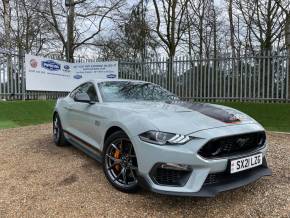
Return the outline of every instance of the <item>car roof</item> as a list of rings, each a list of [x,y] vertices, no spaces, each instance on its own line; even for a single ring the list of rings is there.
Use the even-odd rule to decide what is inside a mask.
[[[140,80],[136,80],[122,79],[93,79],[95,80],[91,80],[87,82],[92,82],[97,84],[98,83],[104,82],[119,81],[117,82],[121,81],[125,81],[141,83],[151,83],[149,82],[148,82]]]

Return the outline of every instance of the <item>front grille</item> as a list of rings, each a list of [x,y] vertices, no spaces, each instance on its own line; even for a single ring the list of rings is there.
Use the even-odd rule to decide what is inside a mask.
[[[206,144],[199,150],[198,154],[205,158],[216,158],[227,157],[232,155],[241,154],[252,151],[256,150],[264,146],[266,139],[266,137],[265,132],[257,132],[253,133],[243,134],[238,135],[230,136],[214,139],[210,141]]]
[[[150,174],[152,175],[150,175],[154,182],[158,184],[159,185],[178,186],[183,186],[187,181],[190,175],[190,171],[180,170],[165,169],[157,167],[155,167]]]

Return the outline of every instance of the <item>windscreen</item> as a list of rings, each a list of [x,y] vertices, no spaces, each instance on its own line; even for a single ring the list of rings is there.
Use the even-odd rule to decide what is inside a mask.
[[[178,100],[178,97],[168,91],[164,89],[158,85],[150,83],[143,82],[121,81],[105,81],[107,82],[102,82],[98,84],[101,95],[104,102],[110,102],[133,101],[167,101]]]

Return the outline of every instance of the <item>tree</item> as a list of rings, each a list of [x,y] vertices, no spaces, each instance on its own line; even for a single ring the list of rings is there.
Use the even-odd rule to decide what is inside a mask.
[[[121,8],[123,4],[123,0],[98,1],[99,2],[94,1],[78,0],[70,0],[68,12],[67,22],[67,26],[65,26],[65,17],[66,10],[61,3],[57,0],[49,0],[49,10],[44,11],[42,12],[46,19],[54,29],[57,34],[59,39],[62,43],[65,54],[67,61],[74,61],[74,54],[77,49],[83,46],[97,46],[92,42],[98,34],[102,31],[105,20],[113,20],[112,16],[113,12],[117,11]]]
[[[3,40],[4,48],[5,48],[10,51],[11,49],[11,13],[10,0],[2,0],[3,6],[3,10],[4,28],[4,42]]]
[[[235,4],[237,8],[241,13],[244,21],[246,25],[249,29],[251,33],[258,42],[259,44],[260,50],[268,50],[272,49],[273,45],[280,46],[276,43],[279,42],[283,35],[283,30],[285,26],[285,20],[283,12],[275,1],[271,0],[251,1],[253,0],[242,0],[244,1],[235,0]]]
[[[219,8],[215,6],[213,0],[191,0],[188,4],[188,9],[186,22],[188,26],[188,30],[186,34],[189,40],[182,40],[186,47],[187,43],[191,51],[188,53],[192,54],[196,54],[200,57],[208,57],[212,56],[216,57],[219,52],[219,48],[223,40],[226,41],[224,31],[223,33],[224,23],[223,19],[221,19],[221,12]]]
[[[12,0],[5,0],[4,5],[0,6],[0,17],[3,17],[3,38],[2,47],[10,50],[12,47],[15,52],[24,53],[22,52],[38,54],[42,52],[44,53],[48,53],[52,50],[54,50],[58,47],[49,46],[56,42],[54,36],[54,32],[50,28],[50,27],[46,21],[39,12],[38,12],[40,8],[45,8],[46,1],[42,0],[43,1],[25,0],[20,1]],[[1,29],[1,21],[0,23],[0,31]]]
[[[290,52],[290,11],[289,7],[290,5],[290,1],[283,1],[283,2],[280,0],[275,0],[278,5],[283,11],[286,15],[285,32],[285,42],[286,46]]]
[[[13,1],[13,8],[15,8],[13,19],[12,32],[12,37],[15,42],[15,46],[21,54],[24,50],[27,54],[32,52],[36,54],[41,52],[46,41],[51,39],[48,35],[52,35],[48,24],[45,19],[43,19],[41,15],[37,10],[45,6],[45,1],[21,0],[23,1]]]
[[[183,19],[185,18],[185,14],[188,4],[188,0],[161,0],[159,1],[153,0],[154,7],[155,11],[156,21],[156,25],[153,30],[157,35],[161,41],[165,50],[170,58],[174,57],[176,52],[176,48],[177,48],[181,39],[187,28],[187,25],[184,24]]]
[[[152,40],[151,32],[150,27],[146,19],[147,6],[145,5],[144,4],[144,0],[141,0],[138,4],[132,7],[131,12],[129,16],[125,18],[124,22],[120,26],[121,32],[123,33],[123,37],[122,39],[126,44],[127,47],[132,49],[133,53],[133,57],[138,58],[142,57],[141,58],[143,61],[147,56],[147,51],[148,47],[152,47],[151,48],[155,47],[155,43]]]
[[[155,10],[156,24],[155,28],[153,30],[157,35],[160,41],[161,41],[160,45],[164,48],[167,53],[169,57],[168,67],[167,74],[167,88],[173,88],[172,86],[175,81],[173,78],[173,60],[176,53],[176,50],[179,44],[182,37],[186,31],[188,26],[182,21],[185,17],[186,12],[188,3],[189,0],[162,0],[158,1],[158,5],[156,0],[153,0],[154,10]]]
[[[112,26],[110,37],[104,39],[102,49],[101,49],[103,57],[109,59],[115,58],[120,59],[137,60],[144,60],[149,57],[151,53],[155,51],[157,47],[157,43],[153,39],[151,30],[147,18],[147,14],[148,10],[147,7],[149,2],[142,0],[128,9],[130,10],[124,12],[119,15],[120,19],[115,22],[115,27]]]
[[[233,0],[228,0],[228,12],[230,27],[230,41],[232,52],[234,57],[236,56],[235,53],[236,49],[235,44],[235,31],[233,17]]]
[[[278,5],[283,11],[286,15],[285,32],[285,41],[286,47],[288,51],[288,56],[290,53],[290,10],[289,8],[290,2],[285,2],[280,0],[276,0],[276,2]],[[290,62],[288,62],[288,81],[290,81]],[[288,99],[290,95],[290,86],[288,83],[288,91],[287,89],[288,95]]]

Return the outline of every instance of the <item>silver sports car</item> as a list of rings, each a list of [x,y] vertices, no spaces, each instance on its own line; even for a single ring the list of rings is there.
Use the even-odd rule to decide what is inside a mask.
[[[267,166],[265,155],[267,148],[266,137],[264,128],[252,118],[241,112],[234,109],[218,105],[201,103],[193,103],[181,101],[173,94],[158,85],[149,82],[129,80],[97,80],[83,83],[72,91],[67,97],[59,99],[56,104],[53,116],[53,134],[56,145],[62,146],[68,143],[73,145],[80,149],[88,155],[102,163],[105,176],[112,185],[119,190],[126,192],[134,192],[141,186],[155,192],[174,195],[214,197],[217,193],[245,185],[265,176],[271,175],[271,171]]]

